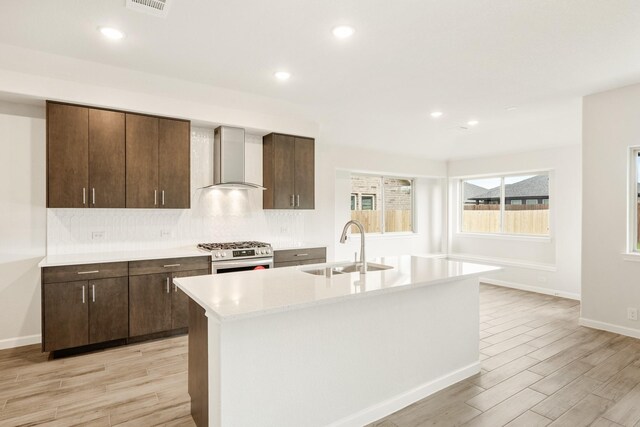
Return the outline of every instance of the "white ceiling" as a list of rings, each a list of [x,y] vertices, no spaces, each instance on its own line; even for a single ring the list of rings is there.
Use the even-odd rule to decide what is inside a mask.
[[[157,18],[126,9],[124,0],[23,0],[3,3],[0,19],[0,43],[8,44],[267,96],[295,103],[316,116],[331,142],[389,150],[403,150],[431,158],[457,158],[575,143],[580,141],[580,97],[586,94],[640,81],[640,1],[629,0],[272,0],[217,1],[211,0],[173,0],[167,18]],[[123,30],[128,36],[117,44],[103,39],[96,27],[113,26]],[[356,34],[349,40],[334,40],[330,28],[343,22],[355,26]],[[286,68],[293,76],[285,83],[274,80],[273,72]],[[481,121],[477,127],[465,131],[458,128],[473,117]],[[438,120],[430,119],[429,112],[438,108],[446,114]],[[514,112],[504,110],[511,105],[519,106]]]

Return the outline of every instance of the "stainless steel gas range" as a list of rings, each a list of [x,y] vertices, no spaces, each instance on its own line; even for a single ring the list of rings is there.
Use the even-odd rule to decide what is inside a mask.
[[[211,254],[212,260],[212,273],[217,274],[240,271],[268,269],[273,268],[273,251],[270,244],[262,242],[250,241],[244,242],[210,243],[198,244],[198,248]]]

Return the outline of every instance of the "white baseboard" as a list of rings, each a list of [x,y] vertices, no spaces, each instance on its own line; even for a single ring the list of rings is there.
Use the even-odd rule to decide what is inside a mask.
[[[479,282],[489,284],[511,288],[521,290],[555,296],[580,301],[582,297],[578,294],[540,287],[527,285],[506,281],[489,278],[481,277]]]
[[[34,335],[18,337],[0,340],[0,350],[19,347],[27,345],[37,344],[41,343],[41,336],[40,334]]]
[[[429,382],[421,385],[409,391],[372,406],[352,415],[329,424],[329,427],[360,427],[374,422],[430,395],[480,372],[481,364],[479,361]]]
[[[628,336],[634,338],[640,339],[640,330],[617,325],[584,318],[580,316],[579,320],[579,324],[583,326],[615,333],[622,335]]]

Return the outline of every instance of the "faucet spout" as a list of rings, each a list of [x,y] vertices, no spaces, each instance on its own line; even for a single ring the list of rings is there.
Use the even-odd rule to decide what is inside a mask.
[[[345,225],[342,232],[340,239],[340,243],[346,243],[347,237],[347,233],[351,225],[355,225],[358,229],[361,236],[360,266],[360,274],[366,274],[367,266],[366,268],[365,247],[365,234],[364,227],[359,221],[353,220],[349,220]]]

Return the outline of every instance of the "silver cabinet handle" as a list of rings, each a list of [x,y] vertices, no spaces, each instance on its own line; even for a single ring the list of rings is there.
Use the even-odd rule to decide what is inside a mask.
[[[174,292],[177,293],[177,285],[174,284]]]
[[[297,257],[308,256],[308,253],[301,253],[299,254],[294,255]]]
[[[83,205],[87,204],[86,203],[86,189],[84,186],[82,190],[82,195]]]
[[[92,188],[92,204],[95,205],[95,188]]]
[[[157,206],[157,190],[154,190],[154,206]]]
[[[165,192],[163,189],[161,193],[161,198],[162,204],[164,207],[165,203]]]
[[[80,271],[76,273],[80,275],[87,274],[92,274],[99,273],[99,270],[94,270],[92,271]]]
[[[92,302],[96,303],[95,302],[95,285],[92,285]]]
[[[166,282],[166,290],[167,294],[170,293],[170,286],[169,277],[167,277]]]
[[[180,264],[169,264],[162,266],[165,268],[174,267],[178,267],[182,265]]]
[[[295,207],[295,195],[292,194],[291,197],[291,206],[294,207]]]
[[[299,207],[300,205],[300,195],[298,195],[300,194],[296,195],[296,207]]]
[[[82,303],[85,304],[85,287],[83,284],[82,289]]]

